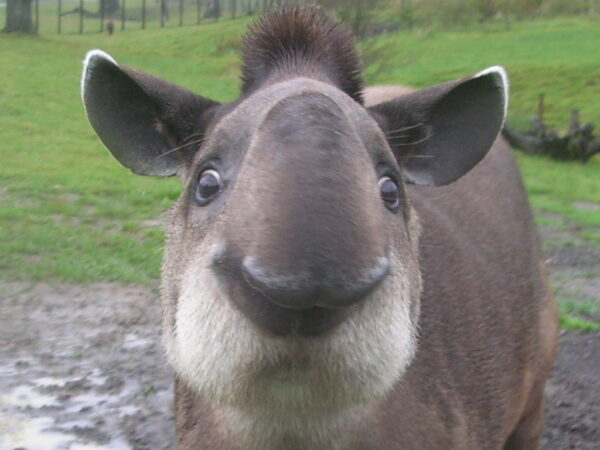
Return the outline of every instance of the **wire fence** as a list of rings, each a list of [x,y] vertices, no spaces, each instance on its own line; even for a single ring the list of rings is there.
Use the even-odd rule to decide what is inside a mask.
[[[59,33],[70,34],[97,32],[106,32],[111,33],[123,30],[196,25],[261,13],[267,10],[290,2],[283,0],[34,0],[32,10],[34,30],[41,34]],[[0,14],[6,14],[6,0],[0,0]],[[3,24],[5,17],[0,16]]]
[[[319,3],[330,9],[335,9],[339,17],[347,23],[358,36],[366,36],[365,26],[374,14],[377,22],[387,23],[394,19],[399,26],[422,26],[429,27],[436,22],[445,27],[467,25],[474,22],[483,23],[502,21],[508,24],[513,20],[564,15],[585,15],[592,17],[600,17],[600,0],[469,0],[265,0],[16,0],[30,3],[32,7],[33,32],[42,34],[61,33],[68,34],[102,32],[112,33],[125,30],[196,25],[250,15],[255,15],[285,4]],[[0,0],[0,22],[6,23],[7,4],[10,0]],[[385,12],[377,15],[378,8]]]

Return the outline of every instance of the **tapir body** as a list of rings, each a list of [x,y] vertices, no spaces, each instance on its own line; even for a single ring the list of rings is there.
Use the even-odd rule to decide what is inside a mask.
[[[124,166],[141,175],[181,176],[184,192],[170,211],[162,283],[164,311],[163,334],[168,358],[177,375],[175,408],[179,446],[186,449],[529,449],[537,447],[541,433],[544,385],[554,357],[557,331],[556,311],[547,282],[538,239],[520,176],[509,147],[498,135],[506,114],[509,87],[504,70],[496,66],[471,76],[416,92],[397,86],[363,89],[351,35],[316,8],[285,8],[264,17],[247,35],[243,49],[242,94],[238,100],[223,105],[151,76],[120,65],[104,52],[91,51],[86,59],[81,93],[91,124],[110,151]]]

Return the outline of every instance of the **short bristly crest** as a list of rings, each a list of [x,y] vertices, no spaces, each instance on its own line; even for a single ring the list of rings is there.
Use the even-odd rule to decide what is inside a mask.
[[[243,47],[243,64],[242,71],[243,93],[248,94],[258,89],[268,81],[270,82],[296,75],[320,78],[333,84],[357,101],[362,104],[362,84],[360,59],[355,48],[352,33],[331,18],[320,7],[286,7],[270,13],[257,22],[249,31],[244,40]]]

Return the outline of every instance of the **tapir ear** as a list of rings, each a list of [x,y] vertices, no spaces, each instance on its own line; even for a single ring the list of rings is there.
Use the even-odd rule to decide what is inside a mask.
[[[508,100],[508,78],[503,67],[495,66],[478,73],[472,77],[439,85],[419,91],[368,108],[379,123],[388,137],[388,141],[400,164],[405,182],[420,185],[444,185],[454,182],[474,167],[487,153],[500,132],[506,115]]]
[[[152,76],[132,69],[120,66],[111,56],[99,50],[94,50],[87,53],[84,63],[81,85],[81,95],[89,121],[104,144],[121,164],[140,175],[170,176],[175,175],[182,161],[190,156],[185,148],[173,151],[192,135],[199,141],[212,112],[216,109],[217,103],[199,96],[185,89]]]

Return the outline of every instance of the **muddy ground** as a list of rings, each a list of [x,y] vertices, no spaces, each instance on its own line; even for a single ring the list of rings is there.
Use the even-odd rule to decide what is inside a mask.
[[[51,450],[58,449],[80,450],[103,449],[169,449],[175,447],[174,425],[171,409],[173,379],[165,361],[159,338],[160,310],[157,291],[151,288],[103,283],[87,286],[39,283],[5,283],[0,283],[0,450],[11,449]],[[547,407],[543,449],[600,449],[600,333],[562,332],[559,356],[547,390]],[[558,294],[583,301],[600,302],[600,252],[570,238],[567,246],[563,230],[544,229],[543,234],[554,284],[560,288]]]

